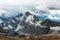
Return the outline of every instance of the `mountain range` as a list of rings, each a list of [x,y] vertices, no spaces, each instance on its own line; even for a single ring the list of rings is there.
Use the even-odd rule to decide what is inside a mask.
[[[11,8],[7,9],[9,8],[5,9],[1,10],[0,14],[1,12],[0,17],[0,27],[3,31],[5,33],[9,35],[22,35],[23,33],[23,35],[27,33],[28,35],[28,33],[34,36],[35,35],[39,35],[43,34],[47,32],[48,31],[44,29],[41,33],[42,28],[41,30],[41,24],[39,24],[43,21],[48,19],[55,22],[60,22],[60,19],[57,15],[48,13],[49,12],[39,11],[35,11],[37,10],[30,11],[33,9],[28,9],[27,13],[25,9],[23,9],[20,11],[19,9],[13,8]],[[34,7],[33,8],[34,10]],[[45,31],[44,32],[44,30],[45,30]]]

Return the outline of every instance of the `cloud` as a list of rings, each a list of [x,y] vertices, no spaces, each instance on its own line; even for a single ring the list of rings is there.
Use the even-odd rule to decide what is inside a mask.
[[[60,20],[60,18],[55,16],[53,17],[52,15],[48,15],[47,19],[48,18],[51,19]]]
[[[38,2],[37,0],[36,8],[37,10],[41,10],[46,11],[48,10],[46,1],[44,0],[39,0]]]
[[[49,10],[50,14],[53,14],[51,13],[56,14],[60,14],[60,10]]]
[[[9,5],[26,5],[33,2],[32,0],[0,0],[0,5],[4,5],[2,6]]]
[[[60,0],[0,0],[0,6],[9,6],[13,5],[17,6],[26,5],[35,5],[38,10],[40,7],[41,11],[43,9],[47,9],[47,7],[51,7],[60,8]]]
[[[47,1],[47,6],[50,7],[60,8],[60,1],[58,0],[47,0],[46,3]]]
[[[32,7],[35,7],[37,11],[38,10],[39,12],[41,9],[42,11],[48,11],[51,10],[49,8],[55,8],[55,9],[60,9],[60,0],[0,0],[0,8],[2,7],[3,8],[5,7],[7,8],[11,6],[14,6],[14,7],[17,6],[18,7],[19,6],[19,7],[23,7],[21,9],[25,10],[28,9],[28,8],[31,9]],[[7,7],[7,6],[9,6]],[[12,7],[11,8],[12,8]],[[24,8],[23,8],[24,7]]]

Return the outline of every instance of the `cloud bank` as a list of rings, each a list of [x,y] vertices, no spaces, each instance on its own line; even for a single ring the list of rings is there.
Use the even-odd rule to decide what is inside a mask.
[[[39,8],[39,7],[43,9],[47,7],[51,7],[60,8],[60,0],[0,0],[0,6],[15,6],[13,5],[18,6],[27,5],[25,6],[29,5],[27,6],[32,5],[38,6],[36,7]]]
[[[53,9],[57,10],[55,9],[60,10],[60,0],[0,0],[0,9],[8,9],[8,11],[9,9],[8,14],[9,12],[14,14],[16,12],[12,12],[13,10],[16,11],[16,9],[17,8],[18,12],[21,11],[26,11],[28,9],[29,10],[33,9],[31,10],[44,11],[46,12],[47,10],[47,12],[51,10],[49,9]],[[4,12],[8,12],[5,10],[0,10],[1,13],[0,14]],[[16,7],[15,9],[14,7]],[[10,11],[11,9],[12,11]],[[22,10],[20,10],[20,9],[21,9]],[[51,11],[51,13],[52,13],[52,12]]]

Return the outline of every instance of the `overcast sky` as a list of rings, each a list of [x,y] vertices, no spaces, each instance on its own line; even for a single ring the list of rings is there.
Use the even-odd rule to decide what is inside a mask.
[[[2,8],[9,6],[9,7],[12,6],[19,6],[19,7],[23,6],[23,7],[27,6],[29,7],[28,8],[32,6],[33,7],[34,7],[38,10],[49,11],[50,9],[48,8],[53,8],[60,9],[60,0],[0,0],[0,14],[3,13],[7,12],[7,10],[3,10]],[[60,10],[58,11],[57,11],[60,15]],[[54,11],[53,11],[54,14],[56,12]],[[15,8],[11,8],[14,9],[15,11]],[[52,11],[50,11],[51,12],[52,14]],[[22,9],[23,9],[24,8],[22,8]],[[11,11],[10,10],[10,12],[11,12]],[[10,13],[9,12],[9,14],[10,14]],[[27,8],[27,7],[26,7],[26,8]]]
[[[46,6],[53,6],[60,7],[60,0],[0,0],[0,5],[6,6],[7,5],[27,5],[31,4],[29,5],[36,4],[34,5],[38,4]]]
[[[60,0],[0,0],[0,7],[3,6],[3,7],[6,6],[27,6],[32,5],[36,6],[37,9],[45,9],[43,8],[48,9],[48,7],[51,7],[60,9]]]

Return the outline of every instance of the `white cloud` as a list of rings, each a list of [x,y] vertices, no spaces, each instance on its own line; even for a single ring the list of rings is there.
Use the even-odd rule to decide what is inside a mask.
[[[50,15],[49,14],[47,18],[51,19],[60,20],[60,18],[59,17],[55,17],[54,15],[54,17]]]
[[[0,5],[4,6],[7,5],[26,5],[33,2],[32,0],[0,0]]]
[[[29,9],[29,6],[34,6],[37,10],[41,11],[39,10],[45,11],[49,11],[49,8],[47,7],[51,7],[60,9],[60,0],[0,0],[0,9],[2,7],[3,9],[6,5],[6,7],[9,6],[19,6],[20,8],[20,6],[26,6],[23,8],[27,8],[28,7]],[[23,9],[23,10],[27,10],[25,9]],[[21,9],[22,11],[22,9],[23,7]]]
[[[60,0],[47,0],[48,7],[51,7],[60,8]]]
[[[49,10],[49,13],[52,14],[60,14],[60,10]]]
[[[4,14],[5,12],[5,15],[8,11],[1,9],[0,10],[0,15],[1,17],[3,13]]]
[[[34,5],[38,8],[36,9],[42,9],[40,10],[44,9],[47,9],[47,7],[53,7],[60,8],[60,0],[0,0],[0,6],[5,6],[9,5],[7,6],[13,5],[17,5],[15,6],[19,5],[17,6],[26,5]]]
[[[40,0],[36,2],[36,8],[40,10],[47,11],[48,10],[47,5],[47,1],[45,0]]]

